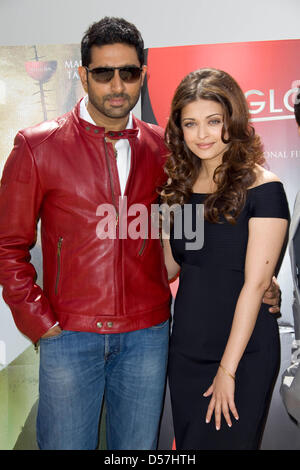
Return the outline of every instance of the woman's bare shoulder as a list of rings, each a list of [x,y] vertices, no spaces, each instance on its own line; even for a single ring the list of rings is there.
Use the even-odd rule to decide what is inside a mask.
[[[250,189],[268,182],[276,182],[274,181],[280,182],[280,180],[278,176],[274,173],[257,164],[256,163],[255,168],[256,179],[254,183],[249,189]]]

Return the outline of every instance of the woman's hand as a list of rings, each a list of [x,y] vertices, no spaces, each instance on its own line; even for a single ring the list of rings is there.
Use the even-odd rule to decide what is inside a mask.
[[[235,382],[234,377],[229,373],[224,368],[220,366],[212,384],[203,395],[206,397],[212,395],[208,408],[206,416],[206,423],[209,423],[214,412],[215,414],[215,421],[216,429],[219,430],[221,426],[221,416],[223,415],[229,427],[233,426],[232,425],[230,410],[237,421],[239,418],[238,413],[234,402]]]

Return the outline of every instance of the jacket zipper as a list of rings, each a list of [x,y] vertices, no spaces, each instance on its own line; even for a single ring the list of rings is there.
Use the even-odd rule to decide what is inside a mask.
[[[104,141],[105,155],[106,163],[109,175],[111,194],[112,198],[112,202],[115,208],[116,219],[115,224],[116,222],[116,235],[118,234],[118,230],[119,216],[118,207],[116,203],[116,199],[115,195],[114,186],[111,167],[109,159],[108,151],[107,146],[107,141],[105,137],[104,136]],[[120,294],[119,291],[120,288],[119,283],[117,278],[117,274],[115,271],[114,276],[114,280],[116,296],[115,304],[120,311],[123,310],[121,305],[117,305],[118,301],[116,300],[118,299]],[[122,249],[122,244],[118,244],[119,249]]]
[[[60,276],[61,266],[61,253],[63,238],[61,237],[60,236],[57,245],[57,271],[55,287],[55,295],[57,295]]]
[[[111,168],[110,166],[109,159],[107,151],[107,143],[106,138],[104,138],[105,154],[106,161],[109,174],[110,184],[112,197],[112,201],[115,208],[116,214],[116,225],[118,225],[119,215],[115,197],[113,180],[111,172]]]

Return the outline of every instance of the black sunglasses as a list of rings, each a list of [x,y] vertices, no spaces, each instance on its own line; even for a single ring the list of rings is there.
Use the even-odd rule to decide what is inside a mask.
[[[119,70],[119,75],[122,81],[126,83],[133,83],[137,81],[140,77],[142,72],[142,67],[133,66],[113,67],[97,67],[93,69],[89,69],[89,68],[85,66],[85,69],[92,74],[95,81],[101,83],[107,83],[111,81],[115,74],[115,70]]]

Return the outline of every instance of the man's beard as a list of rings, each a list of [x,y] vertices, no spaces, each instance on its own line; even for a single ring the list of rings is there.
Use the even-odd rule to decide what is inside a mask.
[[[109,118],[116,119],[120,119],[126,117],[135,106],[138,101],[139,97],[139,93],[135,96],[131,96],[125,93],[114,94],[106,95],[102,98],[101,103],[93,94],[88,93],[88,98],[90,102],[98,112]],[[123,98],[128,105],[117,107],[119,106],[113,107],[105,106],[105,103],[112,99],[116,99],[119,98]]]

